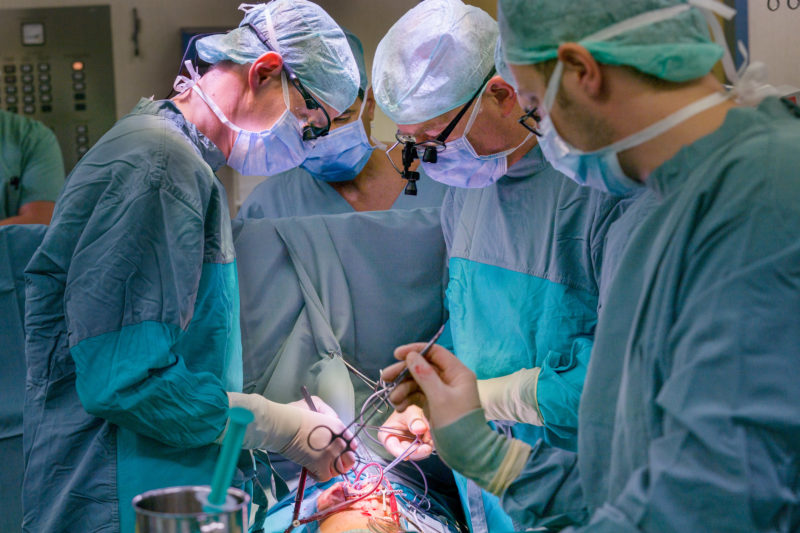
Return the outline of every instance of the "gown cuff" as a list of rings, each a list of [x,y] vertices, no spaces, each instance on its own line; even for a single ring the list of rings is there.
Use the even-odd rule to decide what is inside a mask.
[[[473,481],[486,490],[502,492],[521,471],[530,452],[530,446],[495,432],[488,426],[482,409],[475,409],[449,425],[432,430],[437,452],[447,465]]]

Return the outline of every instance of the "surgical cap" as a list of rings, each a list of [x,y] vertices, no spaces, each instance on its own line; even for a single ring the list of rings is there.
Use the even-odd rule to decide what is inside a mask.
[[[611,65],[625,65],[662,79],[679,82],[698,78],[708,73],[723,54],[723,49],[711,40],[705,18],[698,9],[689,9],[672,18],[634,29],[602,41],[589,41],[584,38],[614,24],[646,12],[688,3],[681,0],[499,0],[498,17],[506,61],[510,64],[534,64],[556,58],[559,43],[576,42],[584,46],[598,62]]]
[[[397,124],[416,124],[429,120],[466,103],[480,88],[494,61],[493,54],[498,33],[497,24],[487,13],[476,7],[466,5],[459,0],[425,0],[409,11],[394,24],[378,45],[373,63],[372,80],[376,102],[388,117]]]
[[[321,7],[306,0],[275,0],[265,4],[241,4],[238,8],[244,11],[245,15],[238,28],[225,34],[212,35],[198,40],[196,47],[201,60],[214,64],[226,59],[241,64],[251,63],[269,50],[246,24],[252,24],[265,36],[273,49],[282,56],[283,61],[294,71],[302,83],[320,99],[340,112],[348,108],[356,99],[359,83],[358,68],[343,31]]]
[[[359,88],[360,90],[365,92],[368,85],[368,80],[366,72],[366,67],[363,48],[361,41],[357,36],[345,28],[341,27],[348,41],[352,53],[356,62],[360,79]]]
[[[514,78],[505,60],[502,40],[498,37],[496,44],[494,55],[495,67],[498,75],[515,88],[515,90],[518,89]]]

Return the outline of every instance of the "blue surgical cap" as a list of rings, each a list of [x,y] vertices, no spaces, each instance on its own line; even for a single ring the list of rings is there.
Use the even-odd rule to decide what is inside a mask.
[[[368,80],[366,72],[366,67],[363,48],[361,41],[357,36],[345,28],[342,28],[350,46],[350,48],[356,62],[360,79],[359,88],[362,91],[366,92],[368,84]]]
[[[348,108],[356,100],[359,84],[358,68],[344,32],[320,6],[306,0],[274,0],[265,4],[242,4],[238,7],[246,13],[238,28],[226,34],[213,35],[199,39],[196,46],[199,58],[213,64],[226,59],[241,64],[251,63],[269,50],[247,25],[252,24],[266,37],[274,51],[280,54],[284,62],[293,70],[304,85],[324,102],[340,112]]]
[[[477,7],[465,5],[461,0],[425,0],[410,10],[393,25],[378,45],[373,63],[372,80],[376,103],[395,124],[417,124],[429,120],[466,103],[479,89],[494,63],[493,55],[498,32],[497,23],[486,13]]]
[[[647,12],[688,3],[684,0],[499,0],[498,17],[506,61],[510,64],[533,64],[556,58],[558,46],[566,42],[577,42],[584,46],[598,62],[611,65],[625,65],[662,79],[679,82],[698,78],[708,73],[723,54],[723,49],[711,40],[704,15],[696,8],[689,9],[669,19],[633,29],[605,40],[583,40],[588,36],[622,21]]]

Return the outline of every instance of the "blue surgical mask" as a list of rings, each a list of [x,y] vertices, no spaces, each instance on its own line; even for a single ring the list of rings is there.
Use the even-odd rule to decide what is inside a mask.
[[[362,102],[359,114],[357,119],[350,123],[334,129],[327,135],[310,142],[310,147],[307,153],[306,158],[300,166],[315,178],[322,181],[331,182],[351,181],[362,171],[376,147],[371,144],[361,119],[365,107],[366,96]]]
[[[424,161],[420,164],[424,171],[431,179],[447,185],[463,188],[483,188],[491,185],[505,175],[508,169],[507,162],[507,156],[522,146],[531,137],[530,133],[518,146],[504,151],[488,155],[478,155],[466,136],[473,124],[479,112],[480,102],[473,106],[473,109],[463,135],[453,141],[448,141],[444,150],[438,153],[436,163],[428,163]]]
[[[572,146],[559,135],[550,118],[550,114],[560,84],[564,63],[558,62],[546,90],[543,101],[543,107],[546,112],[537,125],[540,132],[539,144],[545,157],[554,168],[579,184],[617,195],[623,195],[642,185],[628,177],[621,168],[618,157],[618,153],[644,143],[658,136],[693,116],[725,101],[731,95],[720,93],[713,93],[683,108],[640,131],[600,149],[589,152],[585,152]],[[673,17],[690,6],[686,5],[656,11],[621,22],[582,39],[586,41],[604,40],[627,31]]]
[[[271,176],[299,166],[305,158],[307,148],[302,137],[302,124],[289,110],[289,96],[285,74],[281,74],[283,96],[286,109],[271,128],[258,132],[243,129],[232,123],[212,99],[203,92],[197,84],[200,78],[196,71],[191,67],[191,63],[187,61],[187,65],[191,78],[179,76],[175,83],[175,88],[180,92],[190,89],[195,91],[223,124],[238,134],[227,160],[229,166],[244,175],[261,176]]]

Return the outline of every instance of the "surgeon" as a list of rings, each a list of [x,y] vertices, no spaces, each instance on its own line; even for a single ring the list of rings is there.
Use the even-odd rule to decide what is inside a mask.
[[[223,187],[213,172],[225,163],[244,173],[273,173],[298,165],[305,158],[306,139],[325,135],[331,119],[353,104],[358,88],[358,71],[343,32],[320,7],[304,0],[277,0],[267,4],[242,5],[245,15],[238,29],[198,41],[198,56],[213,66],[201,77],[189,66],[190,77],[178,79],[180,94],[171,101],[141,100],[129,115],[120,120],[84,157],[72,173],[56,206],[53,222],[27,268],[26,352],[28,367],[24,413],[24,530],[30,532],[133,532],[132,496],[147,490],[176,485],[208,484],[226,427],[228,406],[244,406],[256,415],[245,436],[245,447],[275,450],[308,468],[321,481],[352,465],[351,453],[334,462],[345,446],[339,439],[319,453],[309,447],[307,433],[321,423],[339,432],[345,428],[330,408],[317,401],[318,414],[303,406],[277,404],[257,395],[243,395],[238,286],[230,224]]]
[[[484,11],[456,0],[426,0],[407,12],[389,31],[377,47],[373,72],[376,102],[398,126],[398,139],[406,145],[416,143],[422,171],[433,179],[452,186],[445,196],[441,217],[449,258],[448,308],[455,354],[481,379],[481,397],[491,421],[518,422],[510,431],[531,444],[541,438],[553,445],[575,450],[578,404],[592,347],[598,304],[598,282],[606,230],[622,209],[617,198],[579,185],[552,168],[544,158],[535,133],[535,124],[528,131],[517,122],[523,113],[512,85],[495,72],[494,54],[498,35],[497,23]],[[496,498],[459,476],[460,494],[469,514],[472,530],[510,531],[518,528],[499,507]],[[429,438],[424,414],[409,408],[407,413],[392,415],[387,424]],[[396,455],[405,445],[402,439],[382,433],[386,448]]]
[[[396,355],[406,360],[416,381],[399,387],[392,397],[400,409],[424,390],[437,449],[447,462],[503,497],[504,507],[528,527],[559,519],[583,531],[797,531],[800,527],[800,482],[796,474],[800,456],[800,390],[795,382],[800,369],[800,180],[800,110],[793,102],[770,95],[754,64],[738,78],[724,49],[712,42],[706,24],[717,30],[712,8],[727,16],[732,14],[719,3],[647,1],[623,2],[500,0],[500,23],[507,57],[526,105],[541,107],[542,146],[555,165],[593,187],[640,183],[653,193],[655,207],[639,221],[621,255],[599,322],[580,410],[578,455],[540,443],[531,446],[485,432],[473,375],[444,349],[432,350],[432,366],[416,355],[420,346],[401,347]],[[721,56],[734,85],[727,91],[709,72]],[[587,125],[594,125],[595,136],[585,135]],[[468,433],[469,447],[458,442]],[[383,372],[389,380],[399,369]]]
[[[237,218],[273,218],[383,210],[393,208],[440,207],[446,186],[425,178],[418,184],[418,195],[403,194],[406,183],[392,165],[401,166],[398,151],[391,154],[397,160],[392,163],[385,152],[386,146],[371,137],[371,125],[374,115],[375,102],[372,90],[369,86],[361,41],[351,32],[344,30],[357,64],[360,80],[358,95],[354,103],[333,120],[330,134],[312,141],[302,164],[298,167],[270,177],[257,186],[248,196],[237,214]]]

